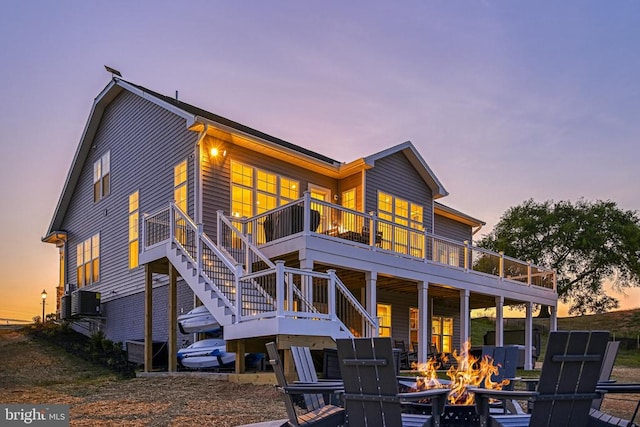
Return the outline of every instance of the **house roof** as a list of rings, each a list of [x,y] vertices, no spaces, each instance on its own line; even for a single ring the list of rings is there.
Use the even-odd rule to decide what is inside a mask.
[[[62,192],[46,235],[41,239],[52,244],[61,240],[61,225],[84,164],[88,155],[103,114],[107,106],[121,93],[126,90],[152,102],[185,119],[187,128],[194,130],[204,124],[230,129],[242,135],[248,136],[279,150],[299,156],[308,164],[319,165],[327,174],[337,177],[354,170],[373,167],[377,159],[402,151],[434,192],[434,198],[444,197],[448,194],[438,179],[415,148],[411,142],[406,142],[369,156],[346,164],[257,130],[200,108],[148,89],[142,86],[114,77],[95,99],[65,182]]]
[[[200,117],[231,128],[238,131],[298,152],[330,164],[338,164],[338,161],[323,155],[286,141],[231,120],[168,96],[160,94],[138,85],[128,82],[126,83],[167,103],[185,111],[195,116],[196,120]]]
[[[470,216],[462,212],[442,204],[438,202],[434,202],[434,207],[435,213],[445,217],[457,220],[473,227],[481,227],[487,224],[485,222]]]
[[[398,152],[403,152],[410,162],[422,177],[432,190],[434,199],[440,198],[448,195],[449,194],[415,147],[409,140],[405,142],[371,155],[364,158],[364,162],[372,167],[374,166],[376,160],[387,157]]]

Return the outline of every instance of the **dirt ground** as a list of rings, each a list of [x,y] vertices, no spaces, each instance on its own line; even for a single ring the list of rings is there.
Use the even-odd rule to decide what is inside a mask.
[[[119,380],[109,372],[68,354],[57,348],[33,340],[13,330],[0,329],[0,403],[61,404],[69,404],[71,408],[70,417],[72,426],[235,426],[241,424],[287,418],[280,394],[273,386],[236,384],[207,377],[156,377]],[[602,407],[603,411],[629,420],[638,401],[639,395],[617,395],[606,397]],[[616,367],[612,377],[621,382],[640,382],[640,368]]]
[[[78,426],[234,426],[247,423],[286,418],[286,414],[280,393],[272,386],[264,385],[260,386],[237,384],[210,378],[194,377],[160,377],[119,380],[112,374],[78,358],[69,355],[58,349],[33,340],[15,331],[0,330],[0,403],[61,404],[70,404],[70,425]]]

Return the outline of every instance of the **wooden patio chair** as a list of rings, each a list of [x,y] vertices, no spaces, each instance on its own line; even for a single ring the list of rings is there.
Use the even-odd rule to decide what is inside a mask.
[[[609,377],[611,376],[619,348],[620,341],[610,341],[607,345],[604,361],[601,370],[597,390],[601,391],[605,393],[617,394],[621,393],[626,394],[640,394],[640,384],[617,383]],[[593,400],[590,411],[589,427],[625,426],[630,427],[637,427],[635,420],[640,408],[640,398],[638,401],[634,412],[630,420],[621,419],[601,411],[601,407],[603,400],[603,396]]]
[[[392,345],[390,338],[353,338],[353,339],[337,339],[338,356],[344,382],[344,397],[347,427],[377,427],[381,426],[414,427],[431,426],[432,420],[435,427],[439,426],[440,418],[449,389],[436,389],[413,393],[399,393],[397,378],[394,366]],[[402,414],[401,403],[431,398],[432,408],[432,416],[426,415]]]
[[[482,347],[482,357],[486,356],[490,357],[494,365],[498,367],[497,373],[491,376],[491,382],[500,383],[508,379],[510,383],[502,387],[503,390],[514,390],[515,381],[519,379],[516,375],[519,354],[519,350],[517,346],[488,346],[486,345]],[[492,403],[490,407],[490,412],[494,413],[501,412],[505,414],[509,413],[524,414],[524,412],[515,399],[505,399],[496,404]]]
[[[338,389],[344,387],[341,380],[335,380],[318,379],[310,348],[305,346],[291,346],[291,351],[295,369],[297,374],[299,383],[312,384],[318,383],[324,386],[333,385]],[[339,404],[339,397],[334,392],[323,394],[304,394],[303,396],[307,410],[313,410],[318,409],[328,404]]]
[[[303,408],[298,407],[295,403],[293,396],[297,395],[312,394],[321,394],[335,392],[340,392],[342,388],[338,388],[334,385],[306,384],[288,384],[284,374],[284,370],[274,341],[266,344],[269,361],[273,368],[279,387],[283,393],[283,397],[287,414],[289,419],[288,424],[291,427],[335,427],[344,425],[344,409],[333,405],[324,405],[312,410],[307,410],[302,414]]]
[[[468,390],[475,393],[476,407],[481,419],[481,426],[529,426],[533,427],[572,426],[587,426],[589,421],[589,410],[593,399],[599,396],[596,388],[609,336],[607,331],[556,331],[550,333],[546,352],[537,388],[535,392],[525,391],[491,390],[476,388]],[[499,399],[533,399],[533,407],[530,415],[489,415],[489,402],[490,398]]]
[[[394,340],[394,349],[399,349],[399,369],[407,370],[410,369],[412,364],[417,362],[417,352],[409,350],[404,340]]]

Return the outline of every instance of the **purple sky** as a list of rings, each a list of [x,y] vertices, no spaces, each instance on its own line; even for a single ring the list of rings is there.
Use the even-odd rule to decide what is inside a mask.
[[[30,319],[41,312],[40,292],[44,288],[53,297],[57,280],[57,253],[55,247],[39,242],[48,227],[93,100],[109,80],[104,63],[120,70],[126,79],[170,96],[178,90],[182,100],[336,159],[347,162],[411,139],[451,195],[440,201],[488,222],[483,232],[489,232],[505,210],[529,198],[541,200],[611,199],[624,209],[640,210],[640,47],[640,2],[636,1],[372,1],[111,1],[107,2],[6,0],[0,4],[0,155],[5,163],[0,172],[4,245],[1,250],[0,317]],[[640,291],[621,297],[625,308],[640,306]]]

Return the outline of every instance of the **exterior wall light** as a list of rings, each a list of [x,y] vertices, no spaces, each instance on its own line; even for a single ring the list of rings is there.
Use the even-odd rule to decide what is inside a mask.
[[[226,157],[227,153],[227,151],[225,150],[220,150],[220,149],[216,147],[212,147],[214,148],[211,148],[210,153],[211,157],[216,158],[217,158],[221,153],[223,157]]]

